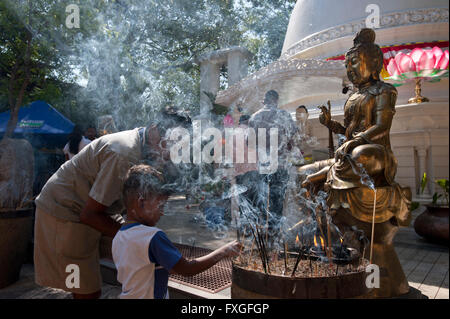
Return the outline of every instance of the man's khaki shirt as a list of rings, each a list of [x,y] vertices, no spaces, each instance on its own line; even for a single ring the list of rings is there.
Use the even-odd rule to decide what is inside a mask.
[[[107,214],[112,215],[122,213],[123,207],[121,197],[125,176],[130,167],[137,164],[141,161],[142,145],[139,135],[139,128],[103,136],[93,141],[70,160],[64,163],[58,170],[47,182],[36,200],[36,207],[58,218],[79,222],[79,216],[89,197],[103,205],[108,207]]]

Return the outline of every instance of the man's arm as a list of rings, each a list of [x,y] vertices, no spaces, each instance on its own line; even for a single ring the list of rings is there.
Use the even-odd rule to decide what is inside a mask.
[[[88,199],[83,209],[80,214],[80,222],[89,226],[97,230],[103,234],[110,237],[114,237],[117,232],[120,228],[121,224],[117,223],[106,214],[107,207],[101,204],[90,197]]]

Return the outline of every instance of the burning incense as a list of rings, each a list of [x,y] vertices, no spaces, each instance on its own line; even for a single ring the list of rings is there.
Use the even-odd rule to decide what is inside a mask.
[[[328,244],[328,255],[330,270],[332,267],[332,251],[331,238],[330,223],[328,217],[327,219],[327,226]]]
[[[260,227],[257,225],[255,225],[256,235],[252,227],[252,230],[253,234],[256,239],[256,243],[260,254],[260,256],[264,270],[267,275],[268,271],[270,274],[269,263],[269,259],[267,255],[267,252],[266,247],[264,243],[264,238],[259,230]]]
[[[268,242],[269,223],[269,217],[270,199],[270,185],[268,184],[267,183],[268,187],[267,206],[266,215],[266,242]]]
[[[301,261],[303,254],[303,248],[302,246],[298,254],[295,265],[293,269],[293,271],[291,275],[291,277],[294,277],[296,271],[299,263]]]
[[[372,264],[373,250],[374,234],[375,222],[376,206],[376,202],[377,192],[375,188],[374,191],[374,198],[373,209],[372,226],[371,240],[370,255],[370,264]]]
[[[300,221],[290,228],[289,227],[288,231],[294,230],[293,229],[300,225],[304,223],[304,221],[302,220]]]
[[[264,260],[265,258],[265,263],[268,273],[270,273],[269,260],[269,258],[267,252],[267,242],[264,242],[264,238],[260,232],[259,234],[260,240],[263,254]],[[266,234],[266,239],[267,237],[267,232]]]
[[[316,214],[315,213],[316,217],[317,224],[319,228],[321,234],[324,239],[325,237],[321,224],[321,221],[317,213]]]
[[[275,250],[273,251],[272,260],[274,264],[276,264],[278,260],[277,253],[277,251]]]
[[[285,269],[285,273],[287,273],[287,268],[288,258],[287,254],[288,248],[288,246],[285,240],[284,242],[284,257]]]
[[[190,245],[189,254],[189,259],[192,259],[192,252],[195,246],[195,239],[194,239],[191,246]]]
[[[366,246],[364,244],[362,256],[359,263],[359,267],[361,267],[362,263],[363,265],[366,250]]]
[[[253,238],[251,248],[249,257],[248,262],[248,263],[250,266],[250,262],[252,257],[254,244],[255,244],[255,238]]]
[[[242,258],[241,255],[244,249],[245,245],[245,236],[244,236],[241,248],[239,253],[239,257],[238,257],[241,262],[242,262]],[[245,226],[244,228],[244,235],[245,233]]]
[[[259,234],[257,231],[258,236],[257,237],[252,227],[252,232],[255,239],[255,240],[257,247],[261,260],[265,273],[267,273],[267,271],[265,261],[262,250],[262,247],[259,236]],[[257,230],[257,225],[256,227],[256,232]]]

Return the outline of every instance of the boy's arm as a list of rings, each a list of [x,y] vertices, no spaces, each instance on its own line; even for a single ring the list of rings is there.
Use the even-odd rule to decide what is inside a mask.
[[[202,272],[206,270],[211,267],[219,261],[224,258],[238,255],[240,248],[240,242],[234,241],[221,247],[209,254],[205,256],[190,261],[182,257],[180,259],[171,270],[170,273],[175,273],[186,276],[191,276]]]

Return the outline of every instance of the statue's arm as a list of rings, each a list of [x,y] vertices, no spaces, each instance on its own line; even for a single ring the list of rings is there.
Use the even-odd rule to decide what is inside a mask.
[[[345,127],[342,124],[337,121],[333,120],[331,120],[329,124],[329,128],[331,129],[333,133],[337,134],[341,134],[344,135],[346,131]]]

